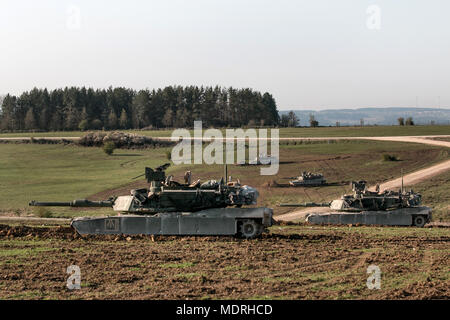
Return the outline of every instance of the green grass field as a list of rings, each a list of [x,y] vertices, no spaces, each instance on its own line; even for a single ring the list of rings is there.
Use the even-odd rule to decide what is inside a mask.
[[[398,136],[421,135],[450,135],[450,126],[446,125],[425,125],[421,126],[377,126],[355,127],[324,127],[312,128],[308,127],[294,128],[280,128],[280,137],[355,137],[359,136],[363,137],[370,136]],[[85,132],[76,131],[62,132],[11,133],[4,133],[0,134],[0,138],[15,137],[78,137],[85,134]],[[158,136],[165,137],[170,137],[173,130],[124,130],[124,132],[129,132],[152,137]]]
[[[144,151],[128,150],[116,150],[113,156],[108,156],[99,148],[87,148],[70,145],[51,145],[1,144],[0,149],[0,175],[1,179],[0,190],[0,206],[2,210],[25,208],[29,200],[37,200],[62,201],[83,198],[91,194],[127,183],[134,177],[142,173],[145,166],[157,166],[165,161],[165,149],[149,149]]]
[[[284,128],[280,129],[280,137],[354,137],[361,136],[359,137],[376,136],[399,136],[422,135],[450,135],[450,126],[434,126],[426,125],[424,126],[377,126],[355,127],[327,127],[311,128],[307,127],[303,128]]]
[[[259,205],[274,207],[276,215],[291,209],[276,207],[279,202],[323,202],[331,200],[350,191],[348,182],[352,180],[366,179],[370,185],[398,177],[402,169],[405,174],[449,158],[449,153],[445,148],[409,143],[345,140],[332,143],[325,141],[311,143],[280,144],[280,168],[277,176],[260,176],[259,166],[229,166],[229,173],[243,183],[256,187],[260,191]],[[32,213],[37,214],[36,209],[26,206],[30,200],[47,201],[69,201],[75,199],[88,198],[98,200],[114,195],[125,195],[132,189],[147,186],[142,177],[134,181],[132,178],[142,173],[145,166],[155,167],[167,162],[166,153],[170,148],[161,148],[141,150],[116,150],[113,156],[108,156],[99,148],[87,148],[73,145],[0,144],[0,212],[21,214]],[[436,218],[449,220],[448,207],[450,201],[445,191],[450,185],[450,181],[442,175],[438,183],[425,184],[422,189],[424,204],[432,204],[436,206]],[[319,171],[325,174],[327,181],[336,185],[319,188],[291,188],[270,186],[273,181],[279,184],[287,184],[288,178],[297,175],[302,171]],[[173,174],[176,180],[181,181],[185,170],[190,167],[194,175],[193,179],[220,179],[223,171],[222,165],[183,165],[169,167],[168,174]],[[51,216],[75,216],[114,213],[107,209],[90,209],[50,208]],[[399,157],[400,161],[383,161],[382,156],[385,152]]]
[[[413,190],[422,194],[427,205],[431,206],[433,209],[433,221],[450,221],[450,171],[446,172],[421,183],[418,185],[413,187]]]

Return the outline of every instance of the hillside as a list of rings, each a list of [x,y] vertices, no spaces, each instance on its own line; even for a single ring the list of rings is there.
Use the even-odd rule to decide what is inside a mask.
[[[298,110],[292,109],[300,120],[300,126],[309,126],[309,117],[312,113],[321,126],[335,126],[338,121],[341,126],[352,125],[360,125],[360,120],[363,119],[366,125],[390,125],[397,124],[397,119],[400,117],[406,118],[411,116],[416,124],[430,124],[432,120],[437,124],[450,124],[450,109],[434,108],[371,108],[324,110]],[[285,111],[280,111],[280,115],[289,113],[290,109]]]

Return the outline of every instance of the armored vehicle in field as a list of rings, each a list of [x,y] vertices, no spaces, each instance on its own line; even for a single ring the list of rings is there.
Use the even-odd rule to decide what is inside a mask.
[[[324,185],[326,184],[326,180],[322,174],[303,171],[301,175],[299,177],[293,178],[294,180],[289,181],[289,184],[294,187],[305,186],[319,186]]]
[[[274,156],[272,156],[264,154],[261,154],[254,159],[249,161],[249,164],[252,165],[269,165],[277,161],[277,158]]]
[[[172,176],[166,177],[165,171],[170,164],[166,164],[155,169],[145,168],[145,177],[150,184],[149,188],[131,190],[131,195],[114,197],[104,201],[75,200],[71,202],[42,202],[30,201],[29,206],[103,207],[111,207],[114,211],[119,212],[119,216],[99,217],[84,217],[72,219],[71,225],[79,234],[141,234],[164,235],[234,235],[246,238],[253,238],[258,236],[268,227],[272,225],[272,209],[263,207],[255,208],[242,208],[243,205],[255,205],[259,194],[257,190],[249,186],[242,185],[238,182],[227,182],[223,177],[220,181],[210,180],[203,183],[199,180],[191,182],[191,171],[186,172],[184,184],[174,181]]]
[[[329,203],[281,204],[279,206],[290,207],[329,207],[332,211],[330,212],[309,214],[306,218],[307,222],[315,224],[351,224],[374,225],[409,226],[423,227],[427,222],[431,221],[432,213],[432,209],[425,206],[421,206],[421,195],[412,191],[406,192],[402,188],[399,192],[390,191],[379,192],[378,185],[376,191],[369,191],[366,187],[366,181],[351,182],[353,194],[343,195],[340,199],[334,200]]]
[[[248,164],[249,165],[269,165],[273,163],[278,161],[278,159],[277,157],[264,154],[259,154],[258,156],[253,159],[249,160],[248,163],[244,160],[240,162],[238,162],[238,165],[240,165],[244,166]]]

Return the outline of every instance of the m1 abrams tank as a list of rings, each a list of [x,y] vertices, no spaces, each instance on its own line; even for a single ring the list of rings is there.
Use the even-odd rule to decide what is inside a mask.
[[[421,206],[421,195],[412,191],[404,192],[402,188],[399,192],[391,191],[385,191],[380,194],[378,186],[376,191],[370,191],[366,189],[366,181],[351,182],[353,194],[348,195],[344,195],[340,198],[329,203],[281,204],[279,206],[290,207],[328,207],[334,211],[325,213],[317,213],[309,214],[306,218],[307,222],[315,224],[351,224],[374,225],[409,226],[423,227],[427,222],[431,221],[432,213],[431,207]]]
[[[239,182],[224,182],[224,177],[220,181],[210,180],[203,183],[198,180],[192,183],[190,171],[185,173],[185,183],[174,182],[171,176],[166,177],[165,171],[170,164],[166,164],[155,169],[145,168],[145,176],[150,185],[150,189],[141,189],[131,190],[131,195],[115,197],[103,201],[75,200],[71,202],[42,202],[30,201],[29,206],[103,207],[111,207],[114,211],[119,212],[119,216],[99,217],[86,217],[76,218],[71,221],[71,226],[80,234],[130,234],[173,235],[233,235],[248,238],[258,237],[268,227],[272,225],[272,209],[263,207],[257,208],[240,208],[244,205],[255,205],[259,194],[257,190],[249,186],[241,186]]]
[[[249,160],[248,163],[244,160],[238,163],[238,165],[244,166],[247,165],[269,165],[277,161],[277,157],[269,155],[263,154],[259,154],[257,157],[252,160]]]
[[[289,181],[289,184],[294,187],[305,186],[317,186],[324,185],[326,184],[326,180],[322,174],[318,173],[313,173],[304,171],[299,177],[293,178],[291,178],[296,180]]]

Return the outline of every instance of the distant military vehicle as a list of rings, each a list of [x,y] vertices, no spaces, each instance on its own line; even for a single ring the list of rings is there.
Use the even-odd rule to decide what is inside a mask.
[[[304,186],[319,186],[324,185],[326,184],[326,180],[323,175],[324,174],[318,173],[314,173],[303,171],[301,175],[299,177],[293,178],[291,178],[295,180],[288,181],[290,185],[295,187]]]
[[[155,169],[145,168],[145,177],[150,184],[150,188],[131,190],[131,195],[115,197],[103,201],[75,200],[71,202],[42,202],[30,201],[30,206],[104,207],[111,207],[116,211],[125,214],[111,217],[85,217],[72,219],[71,225],[79,234],[143,234],[166,235],[235,235],[247,238],[253,238],[260,235],[266,228],[272,225],[272,209],[263,207],[257,208],[240,208],[244,205],[255,205],[259,195],[257,190],[249,186],[242,186],[237,182],[230,182],[226,183],[224,177],[220,181],[210,180],[203,183],[199,180],[190,183],[191,175],[190,171],[186,172],[184,184],[174,181],[172,176],[166,177],[165,171],[170,164],[166,164]]]
[[[276,161],[277,161],[277,157],[273,156],[269,156],[265,154],[259,154],[257,157],[248,161],[248,165],[269,165]],[[247,165],[247,164],[244,159],[244,161],[239,162],[236,164],[241,165]]]
[[[279,206],[288,207],[328,207],[334,211],[326,213],[314,213],[307,216],[306,221],[315,224],[348,224],[381,225],[412,226],[423,227],[427,222],[431,221],[432,213],[432,209],[425,206],[421,206],[421,195],[412,191],[404,192],[402,188],[399,192],[391,191],[385,191],[380,194],[378,186],[376,191],[370,191],[366,189],[366,181],[351,182],[353,194],[347,195],[343,195],[340,199],[334,200],[329,203],[281,204]]]

